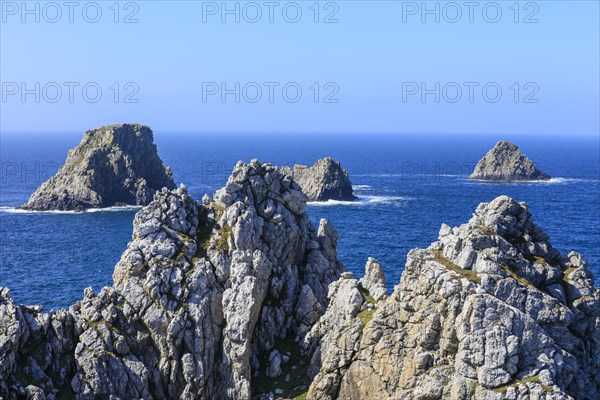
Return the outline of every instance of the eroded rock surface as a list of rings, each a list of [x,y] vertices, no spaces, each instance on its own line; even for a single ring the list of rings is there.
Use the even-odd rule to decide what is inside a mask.
[[[175,187],[170,169],[165,167],[157,153],[156,146],[153,142],[153,133],[149,127],[137,124],[122,124],[102,127],[86,132],[80,144],[75,148],[69,151],[67,159],[54,176],[40,186],[22,208],[29,210],[80,210],[118,205],[147,205],[152,199],[155,192],[163,188],[174,189]]]
[[[517,146],[512,143],[505,141],[499,142],[479,161],[469,179],[482,180],[501,182],[547,180],[552,178],[538,169],[536,165],[521,152]]]
[[[563,257],[548,241],[548,236],[534,223],[526,205],[504,196],[480,205],[468,224],[453,228],[443,224],[438,241],[426,249],[418,249],[410,251],[401,281],[388,300],[378,303],[371,319],[357,311],[363,306],[347,300],[339,305],[334,293],[329,308],[307,338],[320,343],[320,359],[313,363],[314,380],[307,395],[309,399],[547,399],[575,399],[590,400],[600,398],[600,290],[594,288],[591,273],[582,257],[574,251]],[[334,283],[331,288],[346,287],[356,295],[355,284],[347,280]]]
[[[342,168],[340,163],[328,157],[315,162],[311,167],[300,165],[296,165],[292,168],[286,167],[282,168],[283,172],[291,176],[300,186],[302,190],[308,197],[310,201],[323,201],[332,200],[351,201],[356,199],[353,193],[352,183],[349,178],[348,172]]]

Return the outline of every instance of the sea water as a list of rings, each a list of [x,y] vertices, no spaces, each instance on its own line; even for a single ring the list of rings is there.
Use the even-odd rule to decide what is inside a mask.
[[[550,235],[552,244],[564,254],[573,249],[582,253],[595,274],[596,284],[600,283],[600,146],[598,138],[576,137],[442,135],[322,134],[203,134],[156,132],[155,137],[159,153],[165,164],[171,167],[177,184],[184,183],[196,200],[223,187],[236,161],[256,159],[278,165],[311,164],[319,158],[330,156],[339,161],[349,172],[358,202],[333,201],[309,204],[308,213],[317,225],[320,218],[330,219],[339,231],[339,257],[343,264],[358,277],[362,276],[367,257],[375,257],[385,269],[389,290],[398,283],[410,248],[426,247],[436,239],[442,222],[454,226],[467,222],[478,204],[505,195],[527,202],[536,222]],[[0,229],[0,285],[11,289],[16,302],[27,304],[42,304],[46,309],[66,307],[81,298],[85,287],[92,286],[96,291],[111,283],[114,266],[130,240],[136,207],[113,208],[81,213],[69,212],[24,212],[17,209],[43,181],[53,175],[66,158],[67,150],[79,144],[81,134],[2,134],[1,140]],[[511,140],[545,172],[554,177],[551,181],[499,184],[469,181],[467,177],[477,162],[499,140]]]

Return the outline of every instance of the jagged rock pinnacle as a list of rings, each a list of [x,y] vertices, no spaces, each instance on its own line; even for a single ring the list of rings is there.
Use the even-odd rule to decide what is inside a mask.
[[[401,281],[388,300],[376,303],[374,313],[368,311],[369,299],[365,296],[357,302],[356,280],[335,281],[329,309],[307,337],[308,345],[317,346],[312,371],[314,376],[307,399],[440,399],[523,400],[532,398],[593,400],[600,397],[600,289],[595,289],[591,273],[582,257],[574,251],[563,257],[548,241],[548,236],[534,222],[524,203],[503,196],[480,205],[468,224],[453,228],[443,224],[438,241],[428,248],[411,250]],[[337,311],[331,308],[344,301]]]
[[[192,198],[183,185],[173,190],[162,189],[155,194],[152,202],[135,215],[132,239],[112,274],[115,284],[96,293],[87,288],[82,300],[65,311],[43,313],[40,309],[15,305],[7,289],[0,291],[0,397],[12,400],[22,395],[57,393],[80,399],[106,398],[139,399],[250,399],[253,395],[267,392],[264,382],[287,379],[301,388],[307,381],[302,367],[309,359],[299,354],[292,360],[288,354],[290,348],[300,349],[299,343],[326,309],[328,286],[345,270],[337,260],[337,231],[328,221],[322,220],[317,230],[305,212],[307,199],[295,182],[276,167],[255,160],[247,164],[239,161],[224,188],[218,191],[213,200],[206,195],[201,204]]]

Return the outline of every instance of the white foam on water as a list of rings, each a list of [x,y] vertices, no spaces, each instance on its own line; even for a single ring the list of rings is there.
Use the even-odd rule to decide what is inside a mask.
[[[469,182],[489,184],[510,185],[520,185],[524,184],[529,185],[542,185],[563,184],[586,183],[596,183],[600,181],[593,179],[573,178],[569,178],[557,177],[546,180],[528,180],[509,182],[499,182],[486,180],[472,179],[468,180]]]
[[[95,213],[98,212],[116,212],[133,211],[137,211],[141,210],[144,206],[137,206],[129,205],[127,206],[115,206],[103,208],[97,208],[89,209],[83,212]]]
[[[89,213],[116,212],[125,212],[136,211],[140,210],[143,206],[116,206],[101,208],[95,208],[89,209],[82,211],[77,211],[71,210],[67,211],[61,210],[50,210],[46,211],[30,210],[26,210],[14,207],[8,207],[4,206],[0,208],[0,213],[21,214],[46,214],[50,215],[55,214],[70,214],[75,215]]]
[[[330,200],[323,202],[309,202],[307,206],[317,207],[340,206],[348,206],[357,207],[373,205],[377,204],[381,204],[402,205],[409,201],[416,200],[412,197],[402,196],[358,196],[358,200],[352,201],[348,201]]]

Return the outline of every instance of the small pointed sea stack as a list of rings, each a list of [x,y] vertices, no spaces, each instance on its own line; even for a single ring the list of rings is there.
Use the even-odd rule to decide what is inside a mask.
[[[90,208],[108,207],[118,205],[146,205],[150,203],[155,192],[163,188],[174,189],[175,187],[170,168],[164,166],[158,154],[153,139],[153,131],[147,126],[136,124],[121,124],[97,128],[86,132],[80,144],[69,152],[66,160],[54,176],[42,184],[32,195],[27,203],[20,208],[41,211],[54,210],[73,210],[80,211]]]
[[[282,167],[282,172],[292,177],[299,185],[304,193],[309,199],[309,201],[318,202],[331,200],[352,201],[357,198],[353,193],[352,183],[349,178],[348,172],[342,168],[340,162],[334,160],[328,157],[316,161],[311,167],[300,165],[296,165],[292,168],[286,167]]]
[[[538,169],[536,165],[522,153],[515,144],[505,141],[499,142],[479,161],[469,179],[476,180],[482,180],[500,182],[537,181],[549,180],[551,177]]]

